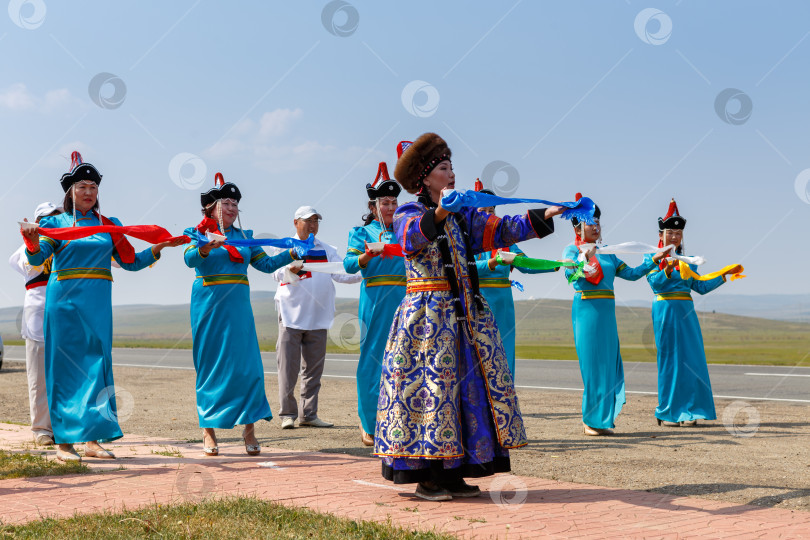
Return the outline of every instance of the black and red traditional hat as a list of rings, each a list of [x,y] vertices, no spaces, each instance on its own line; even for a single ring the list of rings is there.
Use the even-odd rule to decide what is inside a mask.
[[[402,188],[396,181],[391,179],[388,172],[386,163],[380,161],[375,179],[372,183],[366,184],[366,189],[369,200],[373,201],[381,197],[398,197]]]
[[[659,231],[662,231],[666,229],[684,230],[687,221],[679,214],[676,202],[673,197],[670,203],[666,216],[658,219]]]
[[[451,159],[452,153],[444,140],[438,135],[434,133],[424,133],[412,143],[408,141],[402,141],[397,145],[398,159],[394,175],[403,188],[411,194],[417,193],[422,188],[422,182],[440,162]]]
[[[497,195],[491,190],[487,189],[483,187],[483,183],[477,178],[474,185],[474,191],[490,195]]]
[[[70,172],[66,173],[61,177],[60,182],[64,192],[68,191],[72,185],[80,181],[86,180],[91,181],[100,186],[102,176],[92,164],[82,162],[82,155],[77,151],[73,151],[71,155],[71,168]]]
[[[238,203],[241,199],[241,193],[238,187],[234,184],[229,182],[225,182],[222,173],[218,172],[215,175],[215,186],[206,192],[201,194],[201,204],[204,209],[218,200],[229,198],[236,200]]]
[[[601,211],[599,207],[594,202],[594,212],[593,216],[595,220],[601,217]],[[573,226],[576,227],[580,224],[580,220],[573,216],[572,215],[571,220]],[[582,197],[582,193],[576,193],[575,197],[575,201],[579,201]]]

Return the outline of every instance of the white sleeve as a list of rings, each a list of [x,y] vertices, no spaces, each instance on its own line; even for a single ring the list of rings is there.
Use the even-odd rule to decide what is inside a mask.
[[[363,280],[362,274],[359,273],[355,274],[331,274],[332,280],[338,283],[349,284],[358,283]],[[343,258],[333,246],[329,246],[327,258],[329,262],[343,262]]]
[[[23,245],[10,256],[9,261],[10,266],[16,271],[21,274],[27,279],[32,268],[27,261],[27,259],[24,254],[25,245]]]

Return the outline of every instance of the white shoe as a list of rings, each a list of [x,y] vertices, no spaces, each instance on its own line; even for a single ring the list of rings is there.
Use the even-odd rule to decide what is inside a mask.
[[[299,422],[299,426],[317,427],[321,428],[332,427],[335,425],[330,422],[325,421],[317,417],[310,420],[303,420]]]
[[[295,419],[290,417],[284,417],[281,423],[281,429],[293,429],[295,426]]]
[[[54,440],[52,436],[45,434],[35,435],[35,444],[42,446],[50,446],[54,445]]]

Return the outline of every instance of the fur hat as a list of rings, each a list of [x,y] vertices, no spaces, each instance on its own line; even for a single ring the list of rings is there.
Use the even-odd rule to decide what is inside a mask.
[[[423,181],[438,164],[442,161],[451,159],[451,151],[444,140],[438,135],[434,133],[425,133],[403,151],[397,162],[394,176],[407,192],[413,194],[420,190]]]

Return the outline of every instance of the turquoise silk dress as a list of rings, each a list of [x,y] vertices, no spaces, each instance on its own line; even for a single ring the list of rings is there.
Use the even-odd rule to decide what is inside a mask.
[[[375,438],[375,454],[381,456],[383,477],[397,484],[428,481],[447,482],[467,477],[479,477],[510,470],[508,449],[527,445],[527,440],[517,398],[495,318],[477,288],[475,254],[553,233],[553,221],[543,219],[544,210],[532,210],[527,215],[499,218],[467,207],[434,224],[435,204],[423,196],[418,201],[401,206],[395,215],[394,230],[405,255],[406,295],[395,314],[384,353]]]
[[[110,234],[102,233],[75,240],[57,240],[46,237],[47,230],[40,229],[40,251],[32,255],[26,251],[28,262],[36,267],[53,255],[52,270],[47,287],[44,326],[45,343],[44,364],[48,404],[56,444],[72,444],[90,441],[108,442],[124,436],[119,425],[112,366],[112,348],[111,261],[113,257],[124,270],[138,271],[156,262],[153,250],[149,248],[135,255],[134,263],[124,263],[115,249]],[[41,218],[40,228],[61,228],[74,226],[72,213]],[[103,225],[94,211],[83,214],[76,210],[76,227]],[[122,225],[117,218],[109,218],[116,225]]]
[[[184,254],[186,265],[195,269],[196,275],[192,288],[190,312],[193,346],[193,359],[196,372],[196,387],[197,409],[200,427],[230,429],[238,425],[250,424],[262,419],[271,420],[272,414],[265,392],[264,373],[250,299],[250,290],[247,272],[248,264],[265,273],[270,273],[293,261],[292,251],[286,250],[270,258],[259,246],[235,248],[243,258],[242,262],[232,261],[228,250],[222,247],[211,250],[205,258],[200,253],[195,241],[191,242]],[[241,230],[231,227],[223,233],[230,239],[243,239]],[[195,230],[189,227],[184,233],[193,238]],[[252,238],[253,232],[245,229],[246,238]]]
[[[509,278],[510,272],[513,268],[525,274],[533,274],[553,272],[556,270],[536,270],[514,267],[507,265],[498,265],[494,270],[490,270],[488,262],[498,249],[494,251],[481,253],[476,256],[480,287],[481,292],[488,303],[498,325],[507,359],[510,371],[514,379],[515,373],[515,312],[513,295],[511,290],[512,282]],[[521,256],[526,255],[514,244],[508,248],[503,248],[499,251],[508,251]]]
[[[575,292],[572,308],[572,321],[575,345],[584,387],[582,402],[582,422],[592,428],[608,429],[615,427],[614,422],[625,402],[625,385],[615,311],[614,281],[616,277],[631,281],[638,280],[657,265],[650,260],[635,268],[629,267],[614,255],[596,255],[603,273],[602,279],[595,285],[584,278],[577,279],[573,284]],[[564,250],[562,258],[576,261],[579,253],[579,248],[572,244]],[[572,275],[573,269],[566,269],[566,277]]]
[[[652,308],[652,318],[657,350],[658,384],[658,406],[654,412],[657,419],[672,422],[691,421],[700,419],[715,420],[716,416],[701,330],[690,292],[705,294],[717,288],[725,282],[724,275],[708,281],[690,279],[682,280],[677,270],[673,270],[670,278],[657,267],[646,276],[655,296]],[[690,269],[697,270],[693,264]],[[646,257],[651,262],[651,255]]]
[[[360,356],[356,373],[358,404],[358,413],[364,433],[373,434],[375,430],[382,361],[387,339],[395,313],[405,295],[405,272],[404,259],[400,257],[385,258],[381,256],[373,257],[364,268],[359,265],[358,258],[365,250],[365,244],[374,242],[397,243],[393,231],[383,229],[379,221],[375,220],[365,226],[353,228],[349,236],[347,254],[343,261],[345,271],[354,274],[360,272],[363,277],[361,288],[358,311],[360,322],[361,341]]]

